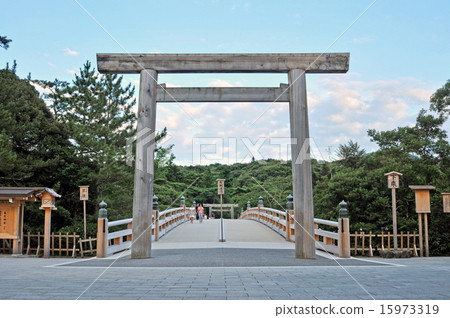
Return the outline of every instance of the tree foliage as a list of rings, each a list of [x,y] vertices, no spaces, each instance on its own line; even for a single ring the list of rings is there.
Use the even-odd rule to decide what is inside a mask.
[[[432,96],[430,100],[431,104],[430,106],[430,110],[434,111],[444,116],[448,116],[450,112],[450,80],[448,80],[444,86],[436,91]]]
[[[365,150],[360,148],[360,146],[357,142],[353,142],[351,139],[347,144],[342,144],[338,146],[337,153],[336,153],[339,158],[341,158],[343,164],[349,167],[356,168],[361,164],[362,158],[365,153]]]
[[[0,36],[0,47],[6,49],[10,48],[9,47],[9,43],[13,41],[12,40],[7,38],[6,36]]]
[[[45,97],[55,118],[70,131],[70,140],[73,146],[73,156],[90,163],[88,167],[84,172],[86,182],[78,185],[90,185],[90,199],[92,205],[88,208],[93,212],[97,210],[97,203],[101,200],[108,201],[112,215],[118,217],[130,206],[132,201],[133,181],[132,168],[126,164],[127,146],[127,141],[134,136],[136,119],[133,110],[135,105],[134,88],[130,85],[122,86],[122,78],[115,74],[98,75],[88,60],[71,83],[55,80],[51,82],[38,80],[38,84],[49,90]]]

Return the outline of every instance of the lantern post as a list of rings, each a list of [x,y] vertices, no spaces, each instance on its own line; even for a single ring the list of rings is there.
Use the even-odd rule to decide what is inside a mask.
[[[86,200],[88,200],[88,190],[89,186],[79,186],[80,190],[80,200],[84,201],[83,202],[83,213],[84,231],[84,238],[86,241],[87,236],[86,235]]]
[[[223,201],[224,187],[224,183],[225,179],[217,179],[218,185],[218,193],[220,196],[220,211],[221,215],[220,222],[220,228],[219,241],[221,242],[225,242],[224,232],[223,219]]]
[[[398,248],[397,229],[397,225],[396,204],[396,189],[399,188],[399,177],[403,174],[401,173],[393,171],[390,172],[385,174],[385,176],[388,176],[388,186],[392,191],[392,204],[393,226],[393,232],[394,248],[395,252]]]
[[[44,258],[48,258],[50,255],[50,243],[51,221],[51,212],[58,209],[55,206],[55,198],[60,196],[55,192],[51,189],[47,188],[39,194],[37,196],[41,198],[42,201],[40,209],[45,211],[44,235],[44,252],[43,254]]]

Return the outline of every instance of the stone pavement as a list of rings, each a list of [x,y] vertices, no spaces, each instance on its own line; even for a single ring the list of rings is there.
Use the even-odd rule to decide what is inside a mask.
[[[155,299],[384,299],[450,299],[450,258],[424,258],[400,259],[384,261],[394,266],[380,266],[374,262],[372,266],[276,266],[254,267],[181,267],[177,268],[151,267],[112,267],[108,269],[104,267],[80,266],[56,266],[74,261],[66,259],[19,258],[4,257],[0,259],[0,299],[78,299]]]
[[[317,261],[291,259],[293,244],[282,241],[254,242],[254,238],[241,239],[235,242],[230,234],[226,243],[204,242],[200,237],[196,243],[194,238],[178,237],[175,229],[154,245],[153,258],[145,260],[131,260],[127,253],[107,259],[79,259],[55,258],[47,259],[27,257],[0,257],[0,299],[198,299],[202,300],[217,299],[312,299],[450,299],[450,258],[420,258],[384,260],[379,258],[331,259],[319,251]],[[193,231],[206,224],[184,224]]]
[[[282,249],[246,248],[242,247],[238,248],[231,248],[219,247],[220,248],[164,249],[157,249],[152,251],[152,257],[149,259],[131,259],[130,254],[119,257],[104,259],[92,259],[75,262],[59,266],[74,267],[101,267],[105,268],[112,267],[140,268],[145,267],[170,268],[194,268],[217,267],[281,267],[296,266],[301,267],[322,266],[390,266],[386,264],[362,261],[355,258],[347,259],[334,258],[319,252],[315,260],[296,259],[293,249]]]

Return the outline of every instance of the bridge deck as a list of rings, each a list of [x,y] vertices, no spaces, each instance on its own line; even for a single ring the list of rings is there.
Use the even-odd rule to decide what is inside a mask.
[[[317,260],[296,259],[294,253],[294,244],[285,240],[282,236],[260,223],[250,220],[225,220],[226,242],[219,242],[218,236],[220,221],[216,220],[205,220],[201,223],[196,220],[192,225],[189,221],[177,227],[165,235],[158,241],[152,243],[152,257],[148,259],[130,259],[130,251],[115,254],[105,259],[95,259],[70,264],[69,266],[120,267],[128,268],[133,267],[159,267],[172,268],[189,267],[193,268],[202,267],[259,267],[284,266],[386,266],[384,264],[360,261],[356,259],[341,259],[326,253],[317,251]]]
[[[290,249],[294,249],[294,244],[287,241],[281,236],[265,226],[257,222],[249,220],[225,220],[225,232],[226,242],[222,243],[218,242],[219,219],[214,220],[205,220],[200,224],[197,220],[192,224],[189,222],[183,224],[174,229],[161,238],[159,242],[153,242],[153,248],[158,249],[181,248],[211,248],[222,247],[245,248],[267,248]]]

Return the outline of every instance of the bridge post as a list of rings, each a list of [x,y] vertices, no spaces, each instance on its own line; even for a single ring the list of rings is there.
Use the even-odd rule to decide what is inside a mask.
[[[154,231],[155,239],[153,240],[158,241],[159,239],[159,214],[158,199],[159,199],[155,194],[153,197],[152,212],[152,216],[154,219],[155,229]]]
[[[186,221],[186,211],[185,198],[183,195],[180,199],[180,207],[183,208],[183,221]]]
[[[293,198],[291,194],[290,195],[286,197],[287,201],[286,206],[286,239],[287,241],[291,241],[291,232],[292,214],[294,209],[293,208]]]
[[[261,214],[261,209],[264,205],[263,204],[263,197],[261,196],[259,196],[258,201],[258,222],[260,222]]]
[[[151,258],[151,247],[152,207],[151,200],[153,196],[154,163],[156,110],[157,71],[149,69],[145,69],[140,72],[140,81],[137,124],[136,164],[135,168],[134,185],[132,234],[133,238],[133,242],[131,250],[131,258],[136,259]]]
[[[108,239],[107,241],[108,233],[108,229],[107,208],[106,210],[107,205],[103,200],[99,205],[100,208],[98,212],[97,231],[97,248],[96,257],[99,258],[103,258],[107,257]]]
[[[344,200],[338,205],[340,206],[339,215],[339,224],[338,228],[339,238],[339,257],[344,258],[350,258],[350,239],[349,220],[348,215],[347,204]]]
[[[314,237],[315,241],[317,241],[317,243],[320,239],[320,235],[315,234]],[[314,231],[318,229],[319,229],[319,225],[316,223],[314,223]],[[324,239],[326,239],[325,237]]]
[[[297,69],[291,69],[288,74],[290,89],[290,126],[291,138],[296,141],[291,144],[294,208],[295,234],[295,254],[296,258],[307,259],[315,259],[314,221],[311,165],[309,141],[309,129],[306,90],[306,83],[305,70]]]

